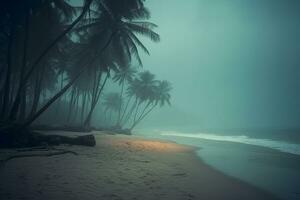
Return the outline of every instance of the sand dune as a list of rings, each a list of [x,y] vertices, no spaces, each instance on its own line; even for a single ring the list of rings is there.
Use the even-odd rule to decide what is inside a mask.
[[[166,142],[149,140],[132,136],[110,135],[96,133],[97,147],[64,146],[60,147],[76,152],[80,155],[65,154],[60,156],[23,158],[13,159],[0,167],[0,199],[45,200],[63,199],[82,200],[140,200],[162,199],[183,200],[194,200],[202,199],[206,200],[223,199],[233,200],[276,199],[263,191],[233,178],[224,175],[206,165],[194,153],[193,148]]]

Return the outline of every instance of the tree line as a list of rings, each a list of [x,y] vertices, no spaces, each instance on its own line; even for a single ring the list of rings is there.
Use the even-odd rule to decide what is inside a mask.
[[[76,6],[65,0],[4,0],[0,4],[0,127],[17,124],[23,127],[28,127],[38,120],[42,115],[47,115],[47,111],[55,109],[58,113],[63,110],[65,114],[65,124],[74,121],[82,127],[89,128],[96,108],[100,107],[102,117],[101,126],[126,127],[132,129],[146,117],[155,107],[170,104],[170,95],[171,87],[170,82],[157,80],[151,72],[142,70],[142,61],[140,57],[140,51],[150,54],[147,48],[139,38],[144,36],[154,42],[160,42],[160,35],[153,30],[158,26],[150,21],[150,12],[145,5],[144,0],[82,0],[82,6]],[[107,85],[109,81],[114,82],[119,86],[119,92],[111,92]]]

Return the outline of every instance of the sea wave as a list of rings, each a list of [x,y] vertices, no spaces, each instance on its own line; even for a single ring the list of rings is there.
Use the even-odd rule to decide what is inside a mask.
[[[227,136],[221,135],[202,133],[184,133],[173,131],[164,131],[159,134],[166,136],[172,136],[185,137],[202,139],[220,141],[224,141],[240,143],[254,145],[265,147],[278,150],[282,152],[291,153],[291,154],[300,155],[300,145],[298,144],[289,143],[284,141],[273,140],[269,139],[263,139],[253,138],[243,135],[234,135],[236,136],[225,135]]]

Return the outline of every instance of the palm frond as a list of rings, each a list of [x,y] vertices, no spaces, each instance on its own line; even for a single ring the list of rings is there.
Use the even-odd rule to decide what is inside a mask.
[[[136,58],[139,65],[142,66],[143,66],[141,59],[139,55],[138,49],[136,45],[133,40],[133,38],[132,40],[129,36],[128,40],[126,40],[128,45],[130,48],[131,52],[135,57]]]
[[[160,37],[159,34],[158,34],[147,27],[142,25],[139,25],[128,22],[123,22],[128,26],[128,30],[132,31],[147,37],[151,39],[151,40],[155,42],[159,42],[160,41]]]
[[[129,37],[131,37],[134,42],[147,54],[150,55],[150,52],[148,50],[138,38],[134,33],[127,31]]]

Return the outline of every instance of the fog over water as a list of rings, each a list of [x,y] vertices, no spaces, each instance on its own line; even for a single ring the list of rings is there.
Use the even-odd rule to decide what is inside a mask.
[[[157,44],[144,40],[146,46],[150,49],[151,56],[142,56],[144,68],[151,70],[159,78],[168,80],[173,84],[172,99],[172,106],[152,114],[144,124],[162,124],[177,125],[181,122],[204,128],[222,128],[226,129],[239,128],[298,128],[300,119],[300,20],[300,1],[294,0],[253,0],[249,1],[227,0],[191,0],[187,1],[175,0],[154,0],[145,2],[152,14],[152,21],[160,25],[157,29],[161,36],[161,42]]]

